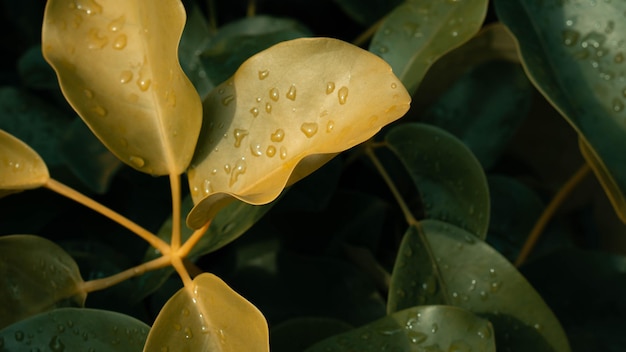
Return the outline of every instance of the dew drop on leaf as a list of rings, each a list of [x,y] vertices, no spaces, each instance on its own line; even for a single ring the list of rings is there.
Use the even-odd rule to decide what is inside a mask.
[[[334,91],[335,87],[335,83],[333,82],[328,82],[326,86],[326,94],[330,94]]]
[[[270,139],[274,142],[282,142],[285,136],[285,133],[283,129],[278,129],[273,133],[271,134]]]
[[[234,146],[239,148],[243,140],[249,133],[247,130],[239,129],[235,129],[233,133],[235,140]]]
[[[269,76],[269,70],[262,70],[258,72],[258,78],[261,80],[263,80]]]
[[[346,103],[349,91],[347,87],[343,86],[339,89],[338,94],[338,100],[341,105],[343,105]]]
[[[295,85],[291,85],[286,95],[287,98],[293,101],[295,101],[296,97],[296,89]]]
[[[270,146],[267,147],[266,151],[266,155],[269,157],[273,157],[276,153],[276,149],[275,147],[270,145]]]
[[[114,39],[113,44],[113,48],[119,50],[121,50],[125,48],[127,44],[127,36],[124,34],[120,34]]]
[[[317,133],[318,129],[318,124],[313,122],[306,122],[308,123],[303,123],[301,126],[301,130],[305,135],[307,138],[311,138]]]
[[[120,82],[121,84],[125,84],[131,81],[132,81],[133,75],[133,73],[132,72],[128,70],[125,70],[121,72],[120,77]]]
[[[110,22],[107,28],[111,31],[114,32],[116,32],[122,29],[125,24],[125,15],[124,17],[123,15],[119,17]]]
[[[254,116],[252,117],[257,117],[259,113],[259,109],[255,107],[250,109],[250,113]]]
[[[272,109],[272,107],[270,103],[266,103],[265,108],[265,110],[268,114],[271,113]]]
[[[129,161],[130,159],[131,164],[138,168],[140,168],[144,166],[145,165],[145,161],[143,158],[136,156],[130,156]]]
[[[269,95],[270,99],[276,102],[279,98],[279,92],[277,88],[272,88],[271,90],[270,88]]]

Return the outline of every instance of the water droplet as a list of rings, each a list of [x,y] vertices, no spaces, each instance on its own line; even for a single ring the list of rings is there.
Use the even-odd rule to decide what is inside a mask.
[[[349,91],[347,87],[343,86],[339,89],[338,94],[338,100],[341,105],[345,104],[346,103]]]
[[[311,138],[317,133],[318,129],[318,124],[314,122],[306,122],[301,125],[301,130],[305,135],[307,138]]]
[[[240,176],[246,172],[247,166],[245,160],[242,158],[237,161],[234,168],[233,168],[229,182],[229,186],[233,186],[238,180]]]
[[[286,95],[286,97],[290,100],[295,101],[296,97],[296,89],[295,85],[292,84],[289,89]]]
[[[109,23],[108,27],[108,31],[109,30],[113,32],[116,32],[122,29],[124,29],[123,28],[125,24],[125,16],[123,15],[121,16]]]
[[[57,330],[60,332],[64,332],[65,330],[65,326],[61,324],[60,323],[57,327]]]
[[[394,81],[392,84],[391,82],[391,87],[392,89],[396,89],[397,87],[397,85]]]
[[[562,35],[563,44],[567,46],[573,46],[577,44],[580,35],[579,32],[572,30],[568,29],[564,29],[566,30],[563,30]]]
[[[265,109],[268,114],[271,113],[272,109],[272,107],[270,103],[266,103],[265,108]]]
[[[285,136],[285,133],[283,129],[278,129],[273,133],[272,133],[270,137],[271,141],[278,143],[278,142],[282,142]]]
[[[60,352],[64,351],[65,346],[62,342],[60,338],[57,336],[53,336],[48,345],[53,352]]]
[[[433,323],[431,327],[431,331],[434,335],[435,332],[436,334],[439,328],[438,324],[434,323]]]
[[[184,331],[185,337],[186,339],[190,339],[193,338],[193,334],[190,328],[189,327],[185,327]]]
[[[89,89],[84,89],[83,92],[86,97],[90,99],[92,99],[94,96],[94,92]]]
[[[266,155],[269,157],[273,157],[276,153],[276,149],[275,147],[270,145],[270,146],[267,147],[266,151]]]
[[[612,21],[608,21],[606,26],[604,30],[605,33],[608,34],[612,33],[613,32],[615,27],[615,23]]]
[[[88,37],[88,48],[91,49],[101,49],[108,44],[108,37],[104,36],[106,35],[101,35],[98,29],[94,28],[93,28],[89,30]]]
[[[478,336],[483,339],[487,339],[491,338],[491,332],[488,326],[482,326],[484,327],[480,327],[477,332]]]
[[[427,338],[428,336],[425,334],[421,332],[415,331],[410,331],[408,332],[407,333],[407,338],[408,336],[410,342],[414,344],[420,344],[424,342]]]
[[[124,34],[119,34],[113,41],[113,48],[117,50],[121,50],[125,48],[127,44],[127,36]]]
[[[489,298],[489,294],[487,292],[483,291],[480,292],[480,297],[482,301],[484,301],[488,299]]]
[[[133,73],[132,72],[128,70],[125,70],[121,72],[120,77],[120,83],[125,84],[131,81],[133,77]]]
[[[23,332],[18,330],[18,331],[15,332],[14,336],[16,341],[20,342],[21,341],[24,339],[24,334]]]
[[[261,150],[261,145],[259,144],[251,144],[250,147],[251,154],[254,156],[260,156],[263,154]]]
[[[253,117],[257,117],[259,113],[259,109],[255,107],[249,110],[250,112],[253,116]]]
[[[541,324],[537,323],[536,322],[533,326],[533,328],[537,330],[541,330],[542,328]]]
[[[151,82],[151,80],[149,79],[144,79],[140,74],[140,76],[137,81],[137,85],[141,91],[145,92],[146,91],[149,89]]]
[[[145,165],[145,161],[143,158],[136,156],[130,156],[129,160],[131,164],[137,168],[141,168]]]
[[[621,99],[618,98],[614,98],[612,102],[613,111],[616,112],[621,112],[624,108],[624,104]]]
[[[280,152],[280,158],[283,159],[283,160],[287,158],[287,151],[286,147],[282,146],[281,145]]]
[[[381,46],[378,48],[378,52],[382,54],[384,54],[388,52],[388,47],[386,46]]]
[[[268,77],[269,73],[269,70],[262,70],[258,71],[258,78],[261,80],[263,80]]]
[[[490,291],[494,293],[498,291],[501,288],[502,284],[501,282],[497,281],[492,281],[490,285]]]
[[[326,87],[326,94],[330,94],[334,91],[335,87],[335,83],[333,82],[327,82]]]
[[[242,140],[250,133],[246,130],[240,129],[235,129],[233,132],[234,137],[235,139],[234,146],[236,147],[240,147]]]
[[[100,14],[102,11],[102,6],[97,3],[96,1],[92,0],[75,0],[74,2],[75,8],[84,12],[88,15]]]
[[[98,105],[93,108],[92,109],[93,112],[102,117],[106,116],[107,114],[108,113],[106,109],[101,106]]]
[[[224,167],[225,172],[228,174],[230,174],[231,170],[231,168],[230,164],[225,164]]]
[[[228,106],[234,99],[234,97],[233,95],[229,95],[225,97],[221,101],[224,106]]]
[[[467,343],[463,341],[459,340],[454,340],[450,345],[448,349],[448,352],[471,352],[472,350],[471,346]]]
[[[326,131],[328,133],[332,132],[332,131],[334,128],[334,121],[330,120],[327,122]]]
[[[277,88],[272,88],[271,90],[270,88],[269,95],[270,99],[276,102],[279,98],[279,92]]]

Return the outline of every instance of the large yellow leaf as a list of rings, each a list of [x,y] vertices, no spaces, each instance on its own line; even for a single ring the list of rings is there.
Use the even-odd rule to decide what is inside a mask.
[[[193,280],[194,287],[189,289],[183,288],[172,297],[165,305],[159,314],[148,336],[144,351],[172,351],[236,352],[254,352],[269,351],[269,334],[266,320],[258,309],[234,291],[215,275],[205,273],[200,275]]]
[[[0,130],[0,197],[5,195],[23,190],[37,188],[41,186],[47,182],[49,178],[49,173],[46,165],[42,158],[30,147],[18,139],[3,130]]]
[[[56,71],[65,97],[103,143],[121,160],[138,170],[157,175],[184,172],[191,159],[201,124],[201,105],[199,96],[179,66],[177,48],[185,20],[185,12],[180,0],[143,1],[135,0],[49,0],[46,7],[42,36],[44,56]]]
[[[305,38],[280,43],[256,55],[244,62],[233,77],[213,90],[204,102],[205,119],[194,159],[188,171],[191,193],[196,205],[187,219],[188,226],[197,228],[213,217],[220,208],[234,197],[252,204],[265,204],[276,198],[288,182],[296,166],[306,158],[301,170],[296,171],[294,181],[313,171],[329,159],[329,155],[340,152],[368,139],[384,126],[405,114],[409,107],[410,97],[387,63],[378,57],[360,48],[338,40],[325,38]]]

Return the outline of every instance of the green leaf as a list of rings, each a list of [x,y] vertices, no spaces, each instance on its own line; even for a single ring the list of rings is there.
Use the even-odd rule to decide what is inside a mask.
[[[45,184],[50,178],[46,164],[38,154],[23,142],[4,131],[0,129],[0,197],[16,192],[24,190],[38,188]]]
[[[234,198],[253,204],[267,204],[279,195],[285,186],[309,174],[338,153],[370,138],[385,125],[399,118],[408,110],[410,97],[384,61],[364,50],[339,40],[326,38],[305,38],[280,43],[258,54],[246,61],[232,78],[215,89],[204,102],[205,121],[194,159],[188,171],[190,189],[196,205],[187,218],[188,225],[193,228],[199,228],[209,221],[218,210]]]
[[[399,158],[409,172],[420,193],[425,211],[426,218],[439,220],[451,223],[464,229],[482,239],[486,237],[489,221],[489,193],[486,178],[480,163],[466,146],[454,136],[436,127],[423,124],[414,123],[396,126],[387,133],[386,138],[389,147]]]
[[[261,51],[281,42],[299,38],[312,36],[311,31],[295,20],[279,18],[261,15],[241,19],[231,22],[220,28],[216,35],[211,39],[206,50],[202,52],[200,59],[206,68],[208,75],[213,82],[221,83],[231,77],[245,60]]]
[[[23,83],[27,87],[37,89],[58,89],[58,83],[54,71],[43,58],[42,53],[41,46],[37,45],[24,52],[17,63],[17,68]]]
[[[369,26],[381,19],[396,7],[402,3],[402,0],[336,0],[335,2],[342,8],[344,12],[357,22],[360,24]]]
[[[204,99],[207,95],[214,87],[216,82],[211,81],[207,74],[207,70],[204,66],[201,60],[201,55],[203,51],[207,49],[211,36],[207,21],[198,6],[194,2],[189,13],[188,18],[183,31],[178,49],[181,66],[184,71],[194,85],[201,99]]]
[[[317,342],[328,337],[351,330],[353,328],[346,323],[336,319],[324,318],[305,317],[303,318],[297,318],[289,320],[272,328],[270,332],[271,352],[287,352],[302,351]]]
[[[180,174],[186,169],[192,157],[201,124],[201,103],[198,94],[180,67],[177,48],[185,20],[185,12],[180,0],[162,0],[157,7],[139,0],[119,1],[102,5],[94,1],[54,0],[47,2],[42,31],[42,45],[44,56],[56,72],[63,92],[67,100],[105,145],[121,160],[135,169],[155,175]]]
[[[113,178],[122,165],[120,161],[97,139],[80,119],[75,119],[70,125],[60,140],[59,151],[66,164],[72,171],[90,190],[101,194],[107,191]]]
[[[496,251],[481,240],[477,239],[461,228],[435,220],[425,220],[420,223],[434,255],[445,286],[438,288],[446,291],[452,304],[462,307],[487,318],[493,323],[499,348],[513,348],[518,351],[570,351],[568,340],[557,319],[538,293],[510,263]]]
[[[62,308],[37,315],[10,326],[0,331],[0,346],[3,352],[36,351],[115,351],[126,352],[141,351],[150,327],[144,323],[132,317],[115,312],[91,309],[69,308]]]
[[[626,102],[623,95],[624,85],[622,81],[624,54],[621,43],[626,39],[626,29],[622,16],[626,9],[626,3],[620,1],[582,2],[565,2],[553,0],[540,2],[520,0],[510,1],[495,1],[498,16],[517,38],[524,66],[536,87],[561,113],[579,134],[584,155],[603,185],[622,221],[626,222],[626,164],[620,151],[626,149],[624,118]]]
[[[54,243],[44,238],[31,235],[9,235],[0,237],[0,303],[0,328],[31,316],[57,307],[70,306],[83,306],[87,294],[82,289],[83,282],[78,267],[72,258],[60,247]]]
[[[144,351],[182,350],[216,352],[269,351],[269,335],[267,323],[259,310],[234,291],[215,275],[205,273],[196,277],[193,281],[193,287],[183,288],[169,300],[158,315],[148,336]]]
[[[419,352],[426,351],[472,351],[495,352],[494,334],[492,326],[488,321],[460,308],[447,306],[422,306],[399,311],[379,320],[343,334],[337,335],[321,342],[306,350],[306,352],[337,352],[360,351],[364,352],[393,351]]]
[[[481,27],[486,14],[488,0],[453,0],[441,1],[421,0],[405,1],[388,15],[374,36],[370,45],[369,50],[379,55],[392,66],[393,70],[407,88],[409,93],[414,93],[429,67],[439,58],[447,52],[464,43],[476,34]]]
[[[498,158],[513,136],[517,129],[529,112],[534,91],[532,87],[520,65],[501,61],[491,61],[475,67],[462,76],[423,116],[421,121],[437,126],[453,134],[463,141],[486,169],[494,165]]]

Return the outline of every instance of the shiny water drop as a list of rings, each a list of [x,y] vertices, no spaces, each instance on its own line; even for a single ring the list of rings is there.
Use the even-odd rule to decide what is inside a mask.
[[[424,292],[428,295],[433,295],[437,292],[438,288],[438,282],[435,276],[429,276],[422,284],[422,288]]]
[[[347,87],[343,86],[339,89],[338,94],[338,100],[341,105],[345,104],[346,103],[349,91]]]
[[[271,90],[270,88],[269,95],[270,99],[276,102],[279,98],[279,92],[277,88],[272,88]]]
[[[433,323],[431,326],[431,331],[433,334],[438,332],[439,327],[437,323]]]
[[[306,122],[302,124],[300,130],[304,133],[307,138],[312,138],[318,131],[318,124],[314,122]]]
[[[263,80],[268,77],[269,73],[269,70],[262,70],[258,71],[258,78],[261,80]]]
[[[383,45],[378,48],[378,52],[382,54],[384,54],[388,52],[389,51],[388,47]]]
[[[97,28],[93,28],[89,30],[88,37],[88,48],[91,49],[101,49],[107,45],[109,40],[107,36],[103,35],[102,36]]]
[[[145,164],[145,160],[142,158],[138,156],[130,156],[129,160],[132,165],[138,168],[142,168]]]
[[[224,171],[228,174],[230,174],[231,170],[231,168],[230,164],[225,164],[224,167]]]
[[[490,329],[486,326],[482,326],[484,327],[480,327],[477,332],[478,336],[482,339],[487,339],[491,338],[491,333]]]
[[[92,111],[99,116],[103,117],[107,115],[108,112],[107,111],[104,107],[98,105],[94,107],[93,106]]]
[[[283,159],[283,160],[287,158],[287,151],[286,147],[282,146],[281,145],[280,152],[280,158]]]
[[[287,93],[286,92],[286,97],[290,100],[295,101],[296,97],[296,89],[295,85],[292,84],[289,89]]]
[[[332,132],[332,129],[333,131],[335,125],[334,121],[330,120],[327,122],[326,131],[328,133]]]
[[[271,142],[272,141],[278,143],[278,142],[282,142],[285,136],[285,133],[283,129],[277,129],[275,132],[270,135]]]
[[[498,281],[492,281],[490,285],[490,291],[494,293],[498,291],[499,291],[500,287],[501,289],[502,283]]]
[[[52,352],[63,352],[65,348],[65,346],[62,342],[60,338],[57,336],[53,336],[48,345]]]
[[[234,97],[233,95],[229,95],[225,97],[221,101],[224,106],[228,106],[234,99]]]
[[[94,0],[75,0],[74,2],[75,8],[84,12],[88,15],[91,15],[98,14],[102,13],[102,6],[99,4]]]
[[[133,73],[129,70],[125,70],[121,72],[120,77],[120,82],[121,84],[125,84],[131,81],[132,81],[133,75]]]
[[[125,48],[127,44],[127,36],[124,34],[119,34],[113,41],[113,48],[117,50],[121,50]]]
[[[107,28],[108,28],[109,31],[116,32],[122,30],[125,24],[125,16],[123,15],[119,17],[110,22]]]
[[[233,186],[238,180],[240,176],[244,174],[246,172],[247,166],[245,160],[242,158],[237,161],[234,168],[233,168],[229,182],[229,186]]]
[[[612,107],[614,112],[621,112],[624,108],[624,104],[621,99],[617,98],[614,98],[612,102]]]
[[[249,132],[247,130],[241,129],[235,129],[233,132],[234,137],[235,139],[234,146],[236,147],[240,147],[241,144],[243,139],[247,136],[248,136]]]
[[[577,44],[580,34],[579,32],[572,30],[568,29],[564,29],[562,33],[562,40],[564,45],[569,46],[573,46]]]
[[[333,82],[327,82],[326,87],[326,94],[331,94],[335,89],[335,83]]]
[[[266,103],[265,108],[265,110],[268,114],[271,113],[272,109],[272,107],[270,103]]]
[[[397,85],[394,81],[392,84],[391,82],[391,87],[392,89],[396,89],[397,87]]]
[[[408,333],[407,331],[407,336],[412,344],[420,344],[424,342],[428,337],[429,336],[425,334],[417,331],[409,331]]]
[[[213,192],[213,189],[210,180],[206,179],[203,182],[203,186],[202,188],[205,195],[207,195]]]
[[[448,349],[448,352],[471,352],[472,350],[471,346],[467,343],[465,341],[459,340],[454,340],[450,345]]]
[[[273,146],[271,145],[267,147],[266,151],[266,155],[269,157],[273,157],[276,153],[276,148]]]
[[[140,74],[140,76],[137,81],[137,86],[138,86],[140,90],[144,92],[148,90],[151,84],[151,80],[149,79],[144,79]]]
[[[189,327],[185,327],[184,332],[185,338],[188,339],[189,339],[193,338],[193,334],[190,328]]]
[[[251,154],[254,156],[260,156],[264,153],[261,150],[261,145],[259,144],[251,144],[250,147]]]
[[[24,334],[23,332],[18,330],[18,331],[15,332],[14,336],[16,341],[21,342],[24,338]]]
[[[259,109],[255,107],[249,110],[250,112],[253,116],[253,117],[257,117],[259,113]]]

